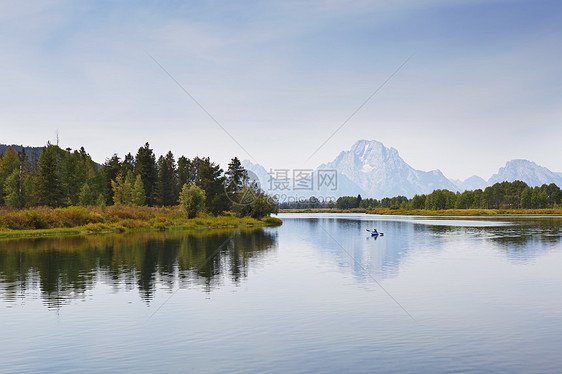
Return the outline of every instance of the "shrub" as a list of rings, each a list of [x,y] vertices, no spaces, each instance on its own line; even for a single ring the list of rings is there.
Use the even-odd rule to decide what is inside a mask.
[[[182,209],[189,219],[195,218],[199,212],[203,211],[204,203],[206,198],[205,191],[193,184],[184,184],[179,199]]]
[[[282,225],[283,221],[276,217],[268,216],[263,219],[263,221],[269,226],[278,226]]]

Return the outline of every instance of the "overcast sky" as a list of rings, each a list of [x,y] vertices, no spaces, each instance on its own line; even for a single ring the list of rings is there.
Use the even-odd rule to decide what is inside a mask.
[[[397,149],[406,162],[420,170],[440,169],[447,177],[464,179],[476,174],[487,179],[510,159],[525,158],[556,171],[562,171],[560,149],[562,131],[562,1],[456,0],[326,1],[44,1],[0,1],[0,142],[38,146],[55,141],[57,128],[61,147],[84,148],[100,163],[113,154],[134,153],[147,140],[158,155],[171,150],[177,156],[209,156],[224,166],[232,156],[257,162],[268,168],[312,168],[329,161],[360,139],[375,139]],[[383,82],[388,81],[310,160],[306,161]],[[175,79],[204,109],[176,84]],[[174,78],[168,76],[151,56]]]

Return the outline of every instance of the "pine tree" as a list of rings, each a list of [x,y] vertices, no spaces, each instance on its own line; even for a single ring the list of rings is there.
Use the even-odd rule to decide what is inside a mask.
[[[229,164],[226,173],[226,181],[227,191],[234,194],[239,192],[244,186],[247,182],[248,178],[248,173],[244,167],[241,164],[238,158],[234,157]]]
[[[177,172],[178,178],[178,186],[182,187],[185,184],[189,182],[189,177],[191,166],[191,161],[187,158],[183,156],[181,156],[178,160]]]
[[[63,198],[62,187],[60,180],[58,166],[58,156],[60,149],[58,146],[48,144],[43,150],[39,158],[38,169],[34,184],[34,201],[36,205],[45,205],[55,207],[62,205]]]
[[[79,195],[79,204],[82,206],[90,206],[94,205],[95,201],[95,196],[88,183],[84,183],[84,184],[81,189]]]
[[[15,169],[6,179],[4,185],[4,190],[5,198],[4,198],[6,205],[15,208],[22,208],[23,204],[20,186],[20,174],[19,169]]]
[[[146,197],[144,190],[144,183],[143,185],[142,179],[140,175],[137,175],[132,191],[132,205],[139,206],[145,205]]]
[[[111,158],[107,159],[99,171],[101,183],[102,190],[100,191],[106,198],[106,204],[113,204],[113,190],[111,182],[116,179],[118,174],[121,173],[121,163],[119,158],[117,154],[114,154]]]
[[[121,164],[121,171],[123,175],[127,175],[128,171],[134,172],[135,162],[134,156],[130,153],[128,153],[124,158]]]
[[[158,203],[161,205],[168,206],[175,205],[178,201],[177,172],[174,158],[172,153],[169,151],[166,157],[160,157],[158,161],[158,180],[157,185]]]
[[[3,190],[7,179],[14,171],[20,169],[20,160],[16,151],[10,146],[0,158],[0,205],[4,200],[4,195],[7,193]]]
[[[77,205],[79,202],[79,196],[81,189],[86,181],[86,166],[84,157],[86,157],[84,150],[82,146],[82,152],[75,151],[71,153],[66,151],[62,152],[62,158],[60,166],[61,184],[63,189],[65,204],[68,205]]]
[[[219,165],[212,163],[208,157],[203,159],[199,168],[198,173],[199,181],[195,184],[206,192],[206,200],[205,204],[210,213],[217,215],[229,209],[230,206],[228,198],[225,191],[225,179],[223,175],[223,172]]]
[[[139,148],[135,160],[135,174],[140,175],[144,184],[144,189],[148,205],[152,205],[156,203],[156,185],[158,174],[156,166],[156,159],[154,153],[147,142],[144,147]]]

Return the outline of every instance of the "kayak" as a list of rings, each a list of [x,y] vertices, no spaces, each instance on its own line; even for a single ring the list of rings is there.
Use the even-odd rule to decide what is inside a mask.
[[[374,237],[380,236],[379,235],[379,233],[371,232],[371,236]]]

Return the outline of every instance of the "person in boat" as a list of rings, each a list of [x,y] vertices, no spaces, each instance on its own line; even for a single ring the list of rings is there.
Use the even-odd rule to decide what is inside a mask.
[[[373,233],[377,233],[378,234],[377,230],[376,229],[375,227],[373,230]]]

